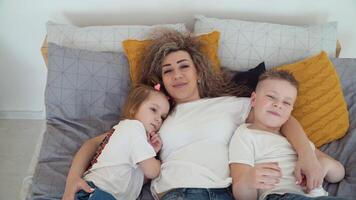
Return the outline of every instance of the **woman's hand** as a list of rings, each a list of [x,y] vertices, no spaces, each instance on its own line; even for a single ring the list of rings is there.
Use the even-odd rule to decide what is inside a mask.
[[[149,142],[151,144],[157,154],[159,152],[162,146],[162,142],[160,137],[159,134],[156,133],[156,132],[152,132],[148,135],[150,135]]]
[[[90,193],[94,191],[94,189],[89,186],[85,180],[80,177],[75,177],[77,178],[73,178],[67,179],[67,181],[64,193],[62,199],[63,200],[74,200],[75,198],[75,194],[81,190],[83,190],[86,192]]]
[[[272,162],[270,163],[263,163],[257,164],[249,170],[248,179],[248,184],[251,189],[270,189],[274,187],[280,182],[280,178],[282,177],[281,169],[280,168],[276,162]]]
[[[308,193],[313,189],[319,187],[322,183],[325,176],[325,170],[321,167],[320,163],[314,153],[308,155],[308,154],[301,156],[298,157],[298,161],[297,161],[294,173],[297,180],[297,184],[301,185],[302,186],[306,186],[306,192]],[[303,180],[304,175],[305,179]]]

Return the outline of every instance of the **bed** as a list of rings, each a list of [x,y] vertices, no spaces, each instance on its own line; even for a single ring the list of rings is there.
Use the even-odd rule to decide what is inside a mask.
[[[95,26],[82,28],[69,25],[47,22],[47,37],[41,50],[48,68],[47,84],[45,94],[47,127],[43,135],[39,140],[27,176],[24,181],[21,193],[21,199],[60,199],[63,192],[66,176],[73,156],[84,141],[108,130],[116,123],[119,118],[120,108],[130,86],[130,62],[124,52],[121,42],[127,38],[142,40],[146,38],[148,33],[158,27],[154,26]],[[341,84],[343,96],[348,110],[348,128],[340,139],[332,140],[320,147],[320,149],[338,160],[345,166],[346,172],[345,178],[339,183],[335,184],[324,183],[324,188],[328,190],[329,194],[351,199],[356,199],[356,63],[356,59],[350,58],[337,58],[341,48],[336,39],[336,26],[334,22],[323,25],[302,27],[265,23],[209,18],[198,15],[195,19],[194,33],[200,34],[215,30],[221,31],[219,48],[216,52],[221,60],[221,65],[233,71],[246,71],[264,61],[267,69],[277,66],[295,62],[324,50],[329,57],[335,68]],[[261,38],[277,29],[288,35],[297,33],[303,36],[297,40],[301,43],[305,40],[317,42],[302,49],[295,44],[292,50],[289,43],[272,43],[268,46],[269,39],[275,39],[274,36],[267,37],[262,45],[255,41],[252,48],[252,39],[247,37],[252,34]],[[179,31],[187,31],[183,23],[177,24],[158,25],[173,28]],[[138,199],[152,199],[147,184]],[[232,31],[239,33],[239,41],[232,38],[226,26]],[[250,52],[249,54],[235,53],[238,51]],[[310,33],[314,33],[315,37],[310,39]]]

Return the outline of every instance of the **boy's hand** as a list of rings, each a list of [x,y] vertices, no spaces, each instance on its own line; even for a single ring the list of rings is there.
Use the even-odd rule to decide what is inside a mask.
[[[319,187],[322,183],[325,176],[325,171],[321,166],[314,153],[314,155],[306,155],[299,157],[297,162],[296,165],[294,173],[297,180],[297,184],[299,184],[303,186],[303,176],[305,176],[304,184],[306,184],[306,192],[308,193],[313,189]]]
[[[159,134],[155,133],[157,132],[152,132],[148,134],[150,135],[150,139],[149,137],[149,143],[151,144],[157,154],[159,152],[162,146],[162,142],[160,137]]]
[[[74,200],[75,198],[75,194],[81,190],[83,190],[86,192],[91,193],[95,190],[89,186],[85,180],[80,177],[76,177],[78,178],[73,178],[70,180],[68,180],[66,186],[65,191],[63,195],[62,200]]]
[[[281,169],[279,168],[278,163],[272,162],[274,163],[263,163],[257,164],[253,167],[251,169],[248,176],[250,177],[249,186],[250,188],[257,189],[270,189],[274,187],[280,182],[280,178],[282,177]]]

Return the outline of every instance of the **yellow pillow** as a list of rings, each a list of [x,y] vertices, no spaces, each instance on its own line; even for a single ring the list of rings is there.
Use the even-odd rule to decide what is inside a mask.
[[[310,139],[317,147],[340,138],[344,136],[349,126],[349,122],[347,106],[343,94],[342,89],[338,75],[333,65],[329,59],[327,54],[323,51],[319,55],[294,63],[278,67],[276,68],[290,71],[298,81],[300,86],[297,101],[296,101],[292,115],[299,121]]]
[[[125,51],[126,56],[127,56],[130,68],[130,75],[132,83],[136,83],[141,73],[140,62],[141,55],[143,50],[150,44],[151,40],[132,40],[131,39],[123,41],[123,47]],[[218,47],[220,34],[217,30],[207,34],[203,34],[197,37],[202,41],[203,41],[203,45],[201,51],[206,54],[212,63],[213,69],[216,72],[220,72],[220,62],[218,58]]]

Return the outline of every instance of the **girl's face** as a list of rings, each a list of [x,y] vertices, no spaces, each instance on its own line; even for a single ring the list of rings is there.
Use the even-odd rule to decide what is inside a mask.
[[[156,92],[152,91],[149,96],[145,101],[143,101],[134,117],[137,121],[138,120],[143,123],[144,126],[147,133],[156,132],[158,131],[162,124],[163,120],[167,117],[169,110],[169,103],[166,96],[159,92]]]
[[[197,70],[194,64],[190,55],[185,51],[180,50],[180,51],[173,52],[167,55],[164,59],[162,63],[162,77],[165,88],[169,94],[174,100],[178,104],[193,101],[201,98],[200,97],[198,87],[198,79]]]

